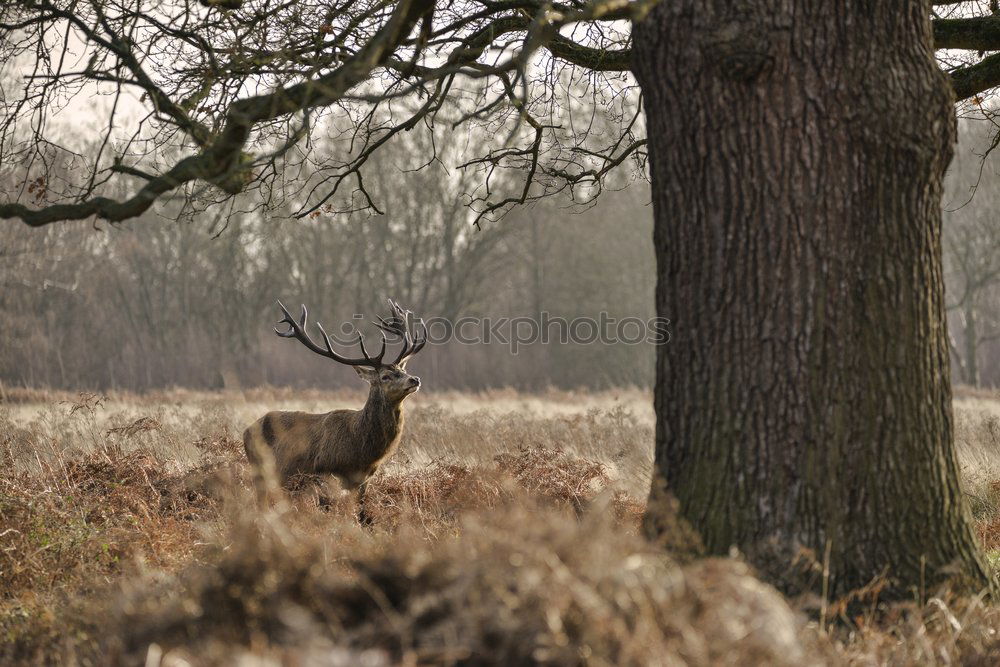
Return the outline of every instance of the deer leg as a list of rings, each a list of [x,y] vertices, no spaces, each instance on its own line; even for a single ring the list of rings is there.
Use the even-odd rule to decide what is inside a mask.
[[[328,482],[328,479],[324,479],[315,485],[317,507],[323,511],[329,511],[335,505],[335,499],[328,493],[329,487],[326,482]]]
[[[364,509],[364,501],[367,484],[368,475],[360,474],[351,474],[353,475],[341,477],[343,487],[349,493],[355,494],[356,504],[358,511],[357,517],[359,524],[366,526],[370,526],[373,522]]]
[[[358,522],[363,526],[370,526],[374,523],[371,518],[367,513],[365,509],[364,500],[367,487],[367,478],[358,487],[357,494],[358,516]]]
[[[283,480],[277,469],[273,453],[269,448],[263,446],[255,438],[250,428],[244,434],[244,445],[251,471],[251,478],[255,493],[258,509],[266,509],[282,497],[281,491]]]

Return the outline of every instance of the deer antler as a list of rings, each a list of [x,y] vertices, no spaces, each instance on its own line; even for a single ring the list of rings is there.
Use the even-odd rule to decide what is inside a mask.
[[[321,347],[312,340],[306,331],[308,313],[306,307],[303,303],[300,322],[297,323],[279,299],[278,304],[285,317],[277,324],[287,324],[289,328],[285,331],[280,331],[277,327],[273,328],[276,334],[285,338],[295,338],[313,352],[343,364],[353,366],[368,366],[376,369],[383,366],[382,362],[386,349],[387,342],[384,333],[382,337],[382,347],[378,355],[373,358],[367,352],[363,338],[359,333],[357,340],[364,358],[353,359],[342,356],[333,350],[330,339],[321,324],[317,323],[317,327],[322,335],[325,347]]]
[[[403,347],[393,364],[398,364],[420,351],[427,342],[427,328],[422,318],[415,317],[411,311],[403,309],[393,299],[387,299],[391,309],[392,313],[388,320],[378,316],[379,321],[375,322],[376,326],[384,332],[401,337],[403,341]],[[411,322],[419,325],[422,330],[422,336],[417,332],[411,332],[410,327]]]

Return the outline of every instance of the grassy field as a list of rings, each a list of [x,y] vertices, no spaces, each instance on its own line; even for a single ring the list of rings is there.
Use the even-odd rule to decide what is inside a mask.
[[[267,511],[255,508],[239,434],[245,426],[269,409],[325,410],[361,404],[363,394],[266,390],[221,394],[174,391],[137,397],[18,391],[0,395],[0,663],[194,665],[231,663],[317,665],[464,664],[996,664],[1000,659],[1000,609],[973,598],[938,597],[891,605],[880,603],[876,586],[847,600],[785,599],[736,558],[699,559],[697,539],[678,522],[663,544],[648,544],[639,533],[652,462],[653,418],[648,395],[637,391],[525,395],[507,391],[482,394],[421,393],[410,400],[404,441],[394,460],[374,479],[366,505],[375,525],[361,528],[335,481],[307,484]],[[989,393],[961,392],[956,400],[956,429],[964,481],[980,535],[992,555],[1000,554],[1000,403]]]

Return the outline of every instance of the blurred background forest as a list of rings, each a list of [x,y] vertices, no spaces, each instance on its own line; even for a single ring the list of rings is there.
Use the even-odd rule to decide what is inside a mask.
[[[651,241],[652,220],[647,183],[617,183],[590,204],[553,196],[475,229],[464,199],[474,179],[436,163],[417,171],[407,164],[407,155],[425,155],[424,137],[415,132],[391,152],[378,155],[377,181],[367,184],[384,214],[319,214],[303,219],[265,213],[249,200],[235,203],[246,210],[224,222],[190,208],[181,197],[132,222],[118,226],[71,223],[38,229],[9,224],[0,245],[0,380],[5,386],[137,390],[166,387],[233,388],[262,385],[332,387],[357,384],[354,374],[322,361],[298,345],[274,336],[278,297],[296,311],[300,302],[330,331],[357,313],[385,313],[384,298],[392,297],[424,317],[549,317],[653,317],[654,263]],[[983,156],[990,130],[986,122],[965,121],[946,183],[944,247],[954,380],[963,384],[988,387],[1000,386],[1000,163],[996,151]],[[652,345],[531,344],[512,354],[508,343],[466,344],[429,345],[413,368],[435,389],[650,387],[654,352]]]
[[[38,229],[8,223],[0,247],[0,382],[7,386],[141,390],[163,387],[232,388],[263,385],[332,387],[358,384],[354,374],[274,335],[272,328],[281,317],[275,300],[280,298],[297,315],[300,302],[309,305],[311,323],[320,320],[331,333],[356,313],[386,314],[385,298],[390,296],[423,317],[536,317],[542,312],[558,317],[653,317],[654,267],[648,185],[619,183],[589,204],[553,196],[475,229],[465,197],[477,175],[445,170],[440,160],[416,171],[407,156],[425,161],[427,136],[416,132],[371,159],[381,161],[364,182],[384,215],[319,213],[303,219],[265,213],[249,199],[234,204],[246,210],[221,222],[177,199],[134,221],[121,225],[69,223]],[[653,372],[652,345],[531,345],[512,355],[508,344],[470,345],[453,342],[426,347],[413,367],[431,388],[442,389],[650,386]],[[458,148],[437,145],[439,155]]]
[[[948,317],[953,381],[971,386],[1000,387],[1000,154],[995,150],[997,144],[995,120],[959,121],[959,142],[945,182],[943,225],[943,244],[946,291],[945,297]]]

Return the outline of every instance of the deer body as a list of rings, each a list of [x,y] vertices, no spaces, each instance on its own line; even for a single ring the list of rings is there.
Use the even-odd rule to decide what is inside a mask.
[[[307,334],[307,309],[303,306],[301,321],[297,323],[279,302],[285,317],[281,322],[290,326],[287,331],[274,330],[282,337],[295,337],[312,351],[346,365],[353,366],[358,375],[370,384],[368,399],[361,410],[336,410],[321,414],[281,411],[269,412],[244,431],[244,445],[248,459],[257,471],[272,470],[283,485],[297,474],[326,474],[338,477],[345,488],[358,491],[359,506],[363,501],[365,483],[392,454],[398,445],[403,426],[402,401],[420,387],[420,379],[406,372],[406,362],[426,344],[426,327],[421,338],[411,336],[407,319],[409,313],[390,300],[393,314],[389,320],[380,318],[376,325],[383,331],[381,352],[372,358],[358,336],[363,358],[349,359],[335,352],[322,326],[318,325],[325,347],[318,346]],[[403,338],[402,351],[393,363],[383,363],[386,346],[385,332]],[[366,520],[362,506],[359,518]]]
[[[252,463],[259,464],[261,460],[260,452],[269,452],[274,459],[275,469],[283,483],[296,474],[327,474],[338,477],[346,488],[357,488],[393,454],[399,442],[404,422],[401,401],[392,402],[379,385],[372,385],[367,402],[361,410],[342,409],[320,414],[297,412],[269,412],[247,429],[244,434],[244,443],[248,458]]]

